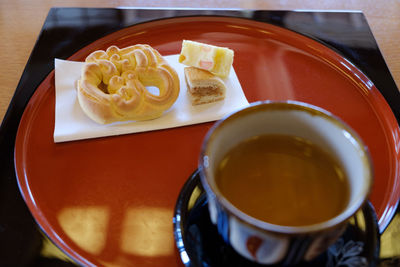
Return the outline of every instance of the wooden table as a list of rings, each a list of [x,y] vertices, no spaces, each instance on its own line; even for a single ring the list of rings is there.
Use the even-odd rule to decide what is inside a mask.
[[[399,87],[400,82],[400,0],[377,1],[371,0],[340,1],[300,0],[285,1],[269,0],[216,0],[190,1],[176,0],[168,1],[156,0],[152,1],[128,0],[130,1],[118,0],[111,1],[103,0],[95,0],[91,1],[75,0],[68,1],[58,0],[38,0],[34,2],[27,0],[0,0],[0,52],[2,64],[0,64],[0,121],[2,121],[11,99],[13,95],[40,30],[50,8],[56,6],[61,7],[65,6],[74,7],[119,7],[123,6],[138,7],[180,7],[203,8],[233,8],[279,10],[305,9],[310,10],[361,10],[365,14],[394,79]]]
[[[264,0],[217,0],[191,1],[175,0],[167,1],[157,0],[153,1],[147,0],[142,1],[138,0],[123,1],[96,0],[91,1],[75,0],[68,1],[56,0],[38,0],[33,2],[26,0],[0,0],[0,35],[1,39],[0,46],[2,64],[0,64],[0,121],[2,121],[36,40],[50,7],[158,7],[215,8],[230,8],[280,10],[361,10],[366,16],[378,44],[396,83],[400,89],[400,30],[400,0],[375,1],[369,0],[340,1],[294,0],[290,1]],[[382,244],[389,255],[384,255],[389,257],[393,254],[398,255],[400,248],[387,240],[382,240]],[[399,235],[398,230],[392,228],[392,224],[388,229],[390,235]],[[400,221],[398,215],[393,221]]]

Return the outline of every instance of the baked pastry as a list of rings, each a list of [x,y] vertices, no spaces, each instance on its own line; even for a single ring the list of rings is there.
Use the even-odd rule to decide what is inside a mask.
[[[224,47],[220,47],[197,42],[193,41],[185,40],[182,43],[182,47],[181,52],[179,58],[179,62],[188,66],[191,66],[207,70],[214,74],[223,78],[226,78],[229,74],[233,61],[234,54],[233,50]]]
[[[184,70],[185,78],[187,85],[189,98],[190,98],[193,105],[205,104],[221,100],[225,98],[226,87],[222,79],[214,75],[208,71],[199,68],[193,67],[185,67]]]
[[[139,44],[120,49],[116,46],[110,46],[106,51],[100,50],[93,52],[86,58],[82,73],[81,78],[78,82],[78,88],[77,92],[79,104],[87,116],[97,122],[102,124],[111,123],[117,121],[134,120],[139,121],[153,119],[160,117],[164,111],[170,108],[176,100],[179,94],[180,88],[178,76],[176,72],[157,51],[148,45]],[[145,86],[153,86],[159,89],[159,95],[150,93]]]

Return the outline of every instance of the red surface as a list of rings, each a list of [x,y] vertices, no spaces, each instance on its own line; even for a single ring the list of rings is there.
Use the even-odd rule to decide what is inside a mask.
[[[201,124],[165,130],[57,144],[53,143],[54,115],[54,72],[52,72],[38,88],[25,110],[16,139],[15,162],[18,179],[23,196],[33,215],[42,228],[57,245],[77,260],[85,264],[124,266],[182,266],[174,244],[172,229],[173,208],[182,185],[195,169],[202,139],[212,123]],[[358,69],[337,54],[315,41],[281,28],[249,20],[229,18],[200,18],[191,17],[163,20],[137,25],[117,32],[95,42],[76,53],[69,59],[82,61],[91,52],[98,49],[104,49],[113,44],[122,47],[139,43],[148,43],[164,55],[179,54],[183,38],[228,47],[235,51],[234,67],[249,102],[260,100],[298,100],[322,107],[341,118],[356,130],[369,148],[375,168],[375,181],[370,199],[377,211],[380,228],[384,229],[392,217],[399,195],[399,129],[394,116],[378,90]]]

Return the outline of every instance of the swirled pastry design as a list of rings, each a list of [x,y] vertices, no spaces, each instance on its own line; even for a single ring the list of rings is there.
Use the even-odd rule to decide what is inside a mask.
[[[106,51],[100,50],[93,52],[86,58],[84,66],[82,70],[81,78],[78,82],[78,89],[77,93],[79,103],[85,113],[93,120],[99,123],[104,124],[111,123],[117,121],[134,120],[138,121],[154,119],[159,117],[174,104],[179,94],[180,89],[178,76],[176,72],[157,51],[148,45],[139,44],[120,49],[115,46],[110,46]],[[147,90],[146,86],[158,87],[159,95],[151,93]]]

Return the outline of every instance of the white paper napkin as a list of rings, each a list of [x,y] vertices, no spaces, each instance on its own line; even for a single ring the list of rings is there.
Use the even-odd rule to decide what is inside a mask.
[[[83,62],[78,62],[55,59],[55,79],[56,97],[55,118],[54,141],[61,142],[84,139],[118,135],[155,130],[177,127],[194,124],[218,120],[224,116],[248,105],[248,101],[245,97],[240,84],[233,68],[232,68],[229,76],[225,81],[227,89],[226,94],[226,98],[222,101],[208,104],[193,106],[187,96],[187,87],[185,81],[183,70],[185,66],[178,62],[178,54],[164,57],[177,72],[180,80],[180,94],[175,104],[159,118],[153,120],[143,121],[136,121],[116,122],[111,124],[101,125],[91,120],[82,110],[77,99],[76,88],[76,84],[80,77]]]

